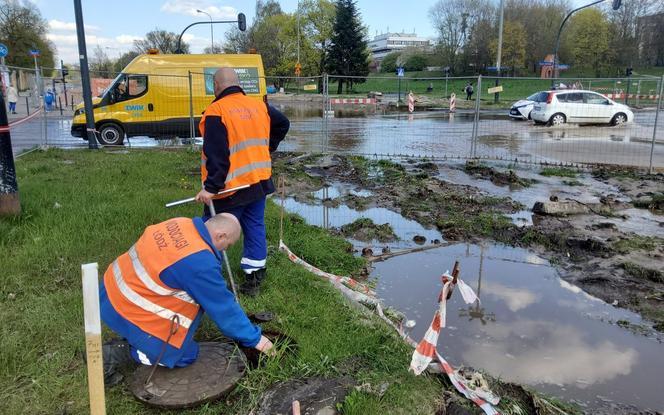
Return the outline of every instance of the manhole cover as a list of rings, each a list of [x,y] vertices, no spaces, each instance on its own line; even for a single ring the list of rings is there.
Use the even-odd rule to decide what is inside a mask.
[[[186,408],[195,406],[218,399],[234,388],[236,384],[244,374],[246,365],[244,355],[234,344],[209,342],[200,344],[199,358],[192,365],[182,368],[169,369],[164,367],[158,367],[149,383],[145,386],[145,381],[151,372],[152,366],[143,365],[136,370],[132,376],[130,384],[130,390],[138,400],[150,405],[165,408]]]

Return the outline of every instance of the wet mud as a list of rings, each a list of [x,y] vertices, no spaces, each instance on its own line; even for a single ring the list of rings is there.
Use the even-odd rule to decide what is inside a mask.
[[[417,222],[426,228],[438,230],[446,241],[478,242],[487,239],[518,247],[530,248],[556,265],[564,279],[577,285],[589,293],[613,305],[634,311],[653,322],[652,328],[664,332],[664,284],[661,271],[664,267],[664,218],[651,211],[645,219],[638,215],[641,209],[616,210],[615,206],[633,201],[664,189],[664,175],[641,175],[637,172],[630,172],[604,170],[592,172],[592,179],[576,179],[594,190],[593,194],[577,196],[579,202],[607,207],[601,210],[591,209],[586,214],[562,216],[533,215],[530,211],[534,201],[566,196],[567,190],[530,194],[521,202],[510,197],[487,192],[467,179],[464,185],[449,179],[444,167],[425,160],[409,160],[399,163],[389,160],[337,155],[329,156],[306,154],[277,153],[274,162],[276,174],[287,173],[286,195],[297,199],[307,198],[306,194],[321,189],[325,184],[342,183],[369,192],[371,196],[360,196],[362,208],[385,208]],[[549,177],[534,178],[507,172],[492,167],[480,175],[497,187],[504,183],[495,184],[493,178],[506,174],[507,180],[534,184]]]

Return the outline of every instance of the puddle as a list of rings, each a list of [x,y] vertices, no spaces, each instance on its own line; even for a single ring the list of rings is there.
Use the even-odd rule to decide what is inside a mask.
[[[377,293],[386,303],[398,309],[417,322],[411,336],[417,340],[422,338],[432,318],[440,285],[439,275],[459,260],[461,265],[461,276],[481,297],[481,305],[465,306],[457,292],[447,306],[448,327],[441,332],[439,350],[454,366],[466,365],[481,369],[503,379],[530,385],[543,392],[593,408],[604,406],[610,401],[634,405],[640,408],[664,410],[660,379],[664,369],[664,346],[655,339],[633,333],[609,322],[625,320],[637,325],[641,320],[639,316],[631,312],[613,307],[560,279],[547,261],[526,250],[487,244],[483,246],[461,244],[393,258],[376,264],[371,276],[378,280]]]
[[[312,193],[316,204],[305,203],[291,198],[286,199],[284,204],[286,211],[302,216],[308,224],[326,228],[338,228],[362,218],[368,218],[378,225],[386,223],[390,224],[398,239],[387,244],[376,241],[369,242],[351,241],[356,247],[363,247],[369,245],[383,246],[388,245],[392,248],[404,248],[416,246],[413,240],[415,236],[424,236],[428,242],[435,240],[443,240],[441,233],[434,229],[427,229],[417,222],[403,217],[399,214],[385,208],[369,208],[363,211],[352,209],[345,205],[334,207],[329,207],[321,203],[324,200],[333,200],[350,194],[361,197],[369,197],[372,193],[366,190],[359,190],[338,185],[326,187]]]
[[[629,198],[620,191],[617,187],[595,179],[587,173],[580,172],[575,179],[553,176],[549,177],[540,175],[541,167],[530,169],[523,166],[515,171],[519,177],[538,180],[529,187],[517,188],[511,188],[507,186],[497,186],[488,179],[473,177],[462,170],[464,165],[440,164],[437,178],[456,184],[473,186],[493,196],[509,197],[525,206],[525,210],[508,215],[517,226],[527,226],[532,225],[532,214],[531,210],[535,202],[545,200],[551,195],[557,195],[561,201],[568,198],[585,203],[598,203],[601,196],[610,194],[619,195],[619,200],[629,202]],[[614,223],[619,231],[632,232],[639,235],[663,237],[664,231],[660,223],[664,222],[664,217],[645,209],[630,208],[625,210],[617,211],[621,215],[627,215],[627,220],[620,217],[609,218],[595,215],[575,215],[575,220],[588,226],[604,222]],[[563,183],[570,180],[577,180],[581,185],[573,186]],[[499,163],[490,163],[494,167],[500,167]]]

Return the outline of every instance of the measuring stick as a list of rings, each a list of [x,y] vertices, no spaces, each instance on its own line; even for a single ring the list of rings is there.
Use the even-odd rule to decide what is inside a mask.
[[[232,272],[226,251],[224,250],[222,254],[227,270],[231,285],[232,290],[236,300],[239,304],[239,300],[236,289]],[[216,211],[213,204],[213,201],[211,200],[209,205],[210,215],[211,217],[216,215]]]
[[[168,203],[165,206],[168,208],[188,203],[195,201],[195,197],[191,197],[191,198],[184,199]],[[239,186],[234,188],[223,190],[217,193],[217,195],[221,195],[237,191],[243,189],[247,188],[251,185],[242,185],[244,186]]]
[[[105,415],[105,401],[102,348],[98,279],[98,263],[90,263],[81,265],[82,273],[82,285],[85,327],[86,352],[87,358],[90,410],[91,415]]]

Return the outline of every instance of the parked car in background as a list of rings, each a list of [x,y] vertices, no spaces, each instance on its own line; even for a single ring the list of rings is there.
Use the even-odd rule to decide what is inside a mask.
[[[514,103],[511,107],[508,115],[513,119],[523,119],[521,120],[531,119],[530,114],[536,102],[545,102],[547,95],[549,94],[545,91],[535,93],[524,99],[518,101]]]
[[[530,115],[532,120],[537,124],[560,125],[566,123],[589,124],[604,124],[619,125],[633,121],[634,115],[627,105],[620,104],[598,93],[591,91],[566,89],[568,90],[553,90],[545,92],[547,98],[542,102],[536,102]]]

